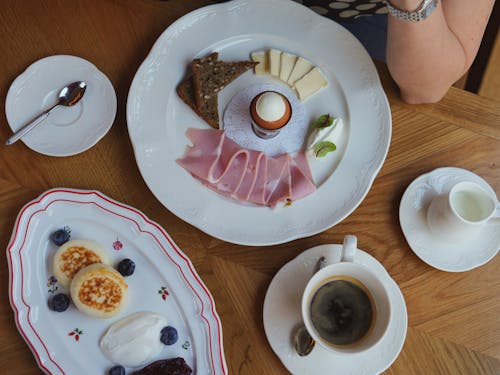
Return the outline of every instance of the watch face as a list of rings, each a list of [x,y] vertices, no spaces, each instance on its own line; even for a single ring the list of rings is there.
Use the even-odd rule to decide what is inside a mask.
[[[435,1],[432,1],[422,10],[421,19],[425,19],[436,9],[438,2],[438,0],[433,0]]]
[[[391,15],[397,19],[414,21],[418,21],[425,20],[436,8],[439,0],[424,0],[418,10],[411,12],[401,10],[395,7],[387,0],[387,4]]]

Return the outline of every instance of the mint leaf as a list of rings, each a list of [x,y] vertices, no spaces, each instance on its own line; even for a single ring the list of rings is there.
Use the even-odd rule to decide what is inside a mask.
[[[330,152],[332,152],[336,150],[336,146],[334,143],[327,141],[322,141],[324,142],[320,142],[315,145],[314,146],[313,150],[316,157],[323,157],[329,153]]]
[[[313,127],[316,128],[325,128],[332,125],[333,124],[334,118],[328,114],[323,114],[325,115],[322,115],[314,122]]]

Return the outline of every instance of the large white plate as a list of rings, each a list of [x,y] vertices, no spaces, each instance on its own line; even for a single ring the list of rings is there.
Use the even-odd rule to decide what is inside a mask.
[[[138,311],[152,311],[163,315],[178,330],[179,338],[177,343],[164,349],[157,359],[183,357],[192,368],[194,374],[228,374],[223,353],[222,330],[213,299],[188,258],[174,243],[165,230],[135,209],[115,201],[96,191],[89,191],[66,189],[52,189],[26,205],[19,213],[7,251],[9,270],[9,297],[15,313],[16,325],[31,349],[41,369],[48,374],[60,374],[105,375],[112,364],[100,351],[99,340],[111,323],[123,317]],[[81,313],[72,305],[64,312],[60,313],[49,310],[47,301],[55,293],[64,292],[64,288],[50,280],[52,275],[52,257],[57,247],[48,239],[51,232],[65,226],[70,226],[72,239],[90,239],[104,245],[115,265],[122,258],[132,258],[136,264],[135,274],[126,278],[129,288],[129,303],[117,317],[110,319],[94,319]]]
[[[234,243],[253,245],[276,244],[318,233],[340,222],[358,206],[367,193],[387,154],[391,135],[391,113],[375,68],[368,54],[354,36],[341,26],[290,0],[236,0],[227,3],[210,6],[192,12],[175,22],[162,34],[137,72],[130,89],[127,106],[128,127],[138,166],[148,186],[162,204],[182,219],[213,236]],[[327,112],[343,117],[348,125],[345,136],[335,157],[326,162],[328,167],[315,163],[311,166],[319,189],[309,196],[286,207],[270,208],[243,205],[223,197],[204,187],[188,173],[176,164],[175,160],[182,156],[188,141],[184,132],[190,127],[208,128],[177,96],[175,89],[193,58],[217,50],[223,60],[249,59],[249,52],[271,47],[289,51],[308,58],[324,72],[330,83],[328,87],[305,103],[308,120]],[[252,84],[269,78],[258,78],[248,71],[219,94],[219,109],[221,113],[235,93]]]

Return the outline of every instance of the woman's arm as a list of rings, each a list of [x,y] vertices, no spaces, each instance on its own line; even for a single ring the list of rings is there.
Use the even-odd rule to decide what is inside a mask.
[[[392,76],[399,86],[401,91],[401,96],[406,102],[415,104],[439,101],[445,94],[451,85],[456,81],[468,70],[476,55],[495,0],[441,0],[437,8],[425,21],[416,22],[399,20],[389,15],[387,47],[387,64]],[[392,0],[391,3],[401,9],[412,10],[420,6],[421,0]]]

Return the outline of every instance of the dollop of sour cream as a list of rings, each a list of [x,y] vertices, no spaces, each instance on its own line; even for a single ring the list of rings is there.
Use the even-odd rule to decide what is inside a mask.
[[[145,311],[135,313],[116,322],[111,325],[100,341],[100,346],[103,353],[108,359],[114,363],[127,367],[137,367],[143,365],[158,355],[164,347],[164,344],[160,341],[161,329],[167,325],[167,318],[155,313]]]
[[[344,125],[344,121],[340,118],[335,118],[333,122],[330,126],[321,128],[317,128],[313,129],[308,139],[306,150],[315,156],[315,146],[322,142],[330,142],[336,144],[340,138],[343,131]]]
[[[258,116],[263,120],[269,122],[273,122],[278,120],[282,118],[286,111],[286,105],[284,100],[281,95],[270,91],[271,92],[266,92],[259,97],[256,103],[256,111]]]

